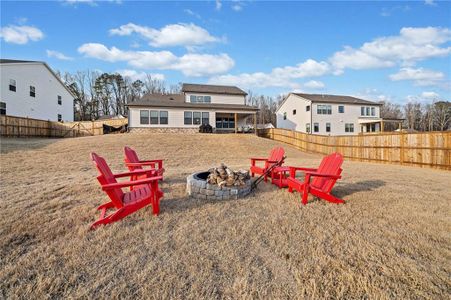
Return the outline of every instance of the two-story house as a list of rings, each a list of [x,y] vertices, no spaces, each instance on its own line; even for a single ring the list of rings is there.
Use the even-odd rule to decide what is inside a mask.
[[[290,93],[281,104],[276,112],[277,116],[277,128],[289,129],[306,133],[324,135],[354,135],[363,132],[376,132],[381,131],[383,120],[380,116],[380,104],[370,101],[349,96],[314,94]]]
[[[0,78],[1,82],[0,91],[0,114],[13,116],[55,121],[74,121],[74,96],[68,88],[45,62],[3,59],[0,59]]]
[[[158,131],[186,131],[197,132],[201,124],[208,124],[212,126],[216,132],[236,132],[238,128],[244,126],[250,117],[256,119],[257,108],[251,106],[245,105],[245,98],[247,93],[235,86],[226,86],[195,84],[183,84],[181,94],[146,94],[140,99],[128,104],[129,112],[129,127],[131,131],[147,129],[158,129]]]

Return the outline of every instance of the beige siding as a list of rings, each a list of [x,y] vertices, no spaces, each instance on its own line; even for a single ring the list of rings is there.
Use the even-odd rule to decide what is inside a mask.
[[[209,122],[211,126],[215,127],[216,121],[216,113],[235,113],[235,111],[219,110],[209,109],[195,110],[187,108],[157,108],[135,107],[130,107],[129,114],[129,127],[132,128],[192,128],[198,128],[200,125],[184,125],[184,111],[199,112],[209,112]],[[140,110],[147,110],[164,111],[168,111],[168,124],[140,124]],[[246,114],[253,114],[256,112],[250,111],[237,111],[239,117],[237,122],[238,126],[244,122],[240,119]]]
[[[243,95],[233,95],[213,94],[193,93],[186,93],[185,96],[185,102],[190,102],[190,96],[192,95],[205,96],[210,96],[211,98],[211,103],[230,104],[234,104],[245,105],[245,96]]]
[[[302,132],[306,132],[306,124],[310,122],[311,112],[306,110],[306,106],[311,106],[311,101],[300,97],[293,94],[290,94],[276,113],[277,117],[277,127],[281,128],[294,130]],[[285,112],[288,115],[286,120],[282,119]],[[296,110],[296,115],[293,114],[293,110]]]

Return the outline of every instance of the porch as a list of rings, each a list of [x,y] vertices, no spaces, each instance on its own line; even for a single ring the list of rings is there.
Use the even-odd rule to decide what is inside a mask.
[[[251,132],[250,127],[253,126],[252,132],[256,133],[255,128],[256,128],[257,116],[256,112],[215,112],[215,122],[214,126],[217,133],[246,133]]]
[[[360,118],[359,117],[358,122],[360,126],[360,134],[379,132],[390,131],[394,131],[397,127],[400,131],[402,128],[402,124],[404,120],[404,119],[372,118]]]

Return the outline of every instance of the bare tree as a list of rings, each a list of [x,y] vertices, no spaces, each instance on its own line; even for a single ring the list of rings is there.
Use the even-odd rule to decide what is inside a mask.
[[[443,101],[439,101],[434,104],[435,119],[436,128],[441,131],[446,130],[447,130],[451,122],[451,102]]]

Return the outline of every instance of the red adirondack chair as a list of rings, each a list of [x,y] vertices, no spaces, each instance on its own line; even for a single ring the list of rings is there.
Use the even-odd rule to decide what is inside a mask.
[[[95,153],[91,153],[91,158],[96,167],[99,172],[98,180],[103,190],[109,197],[111,201],[97,207],[101,212],[99,219],[91,225],[91,230],[98,226],[115,222],[140,209],[148,205],[152,205],[153,212],[154,216],[159,214],[159,202],[164,193],[158,188],[158,181],[162,176],[154,176],[155,172],[151,170],[139,170],[117,174],[113,174],[106,162],[103,158]],[[117,182],[117,178],[140,176],[142,175],[147,176],[146,178],[132,181],[127,181]],[[122,192],[123,187],[140,186],[128,192]],[[114,212],[106,216],[106,210],[116,208]]]
[[[345,201],[332,195],[331,191],[337,180],[341,178],[341,173],[342,171],[341,166],[343,162],[343,158],[341,154],[337,153],[333,153],[323,158],[323,159],[318,169],[297,167],[290,167],[290,176],[287,180],[289,192],[293,192],[293,189],[301,193],[302,200],[302,204],[307,204],[307,199],[309,193],[317,197],[336,204],[343,203]],[[302,171],[306,174],[303,182],[295,178],[296,171]]]
[[[276,147],[272,149],[268,158],[250,158],[251,160],[251,166],[250,168],[251,176],[254,177],[256,173],[260,175],[265,174],[264,178],[264,179],[266,183],[268,175],[266,173],[268,170],[270,168],[275,164],[279,162],[283,163],[285,151],[282,147]],[[257,166],[256,163],[258,161],[262,161],[264,162],[264,166]]]
[[[155,175],[163,177],[164,170],[163,165],[163,159],[149,160],[140,160],[137,155],[136,151],[127,146],[124,149],[125,158],[124,159],[126,165],[130,171],[143,170],[145,166],[149,166],[151,171],[152,169],[155,173]],[[145,178],[146,175],[142,175],[131,179],[134,180]]]

